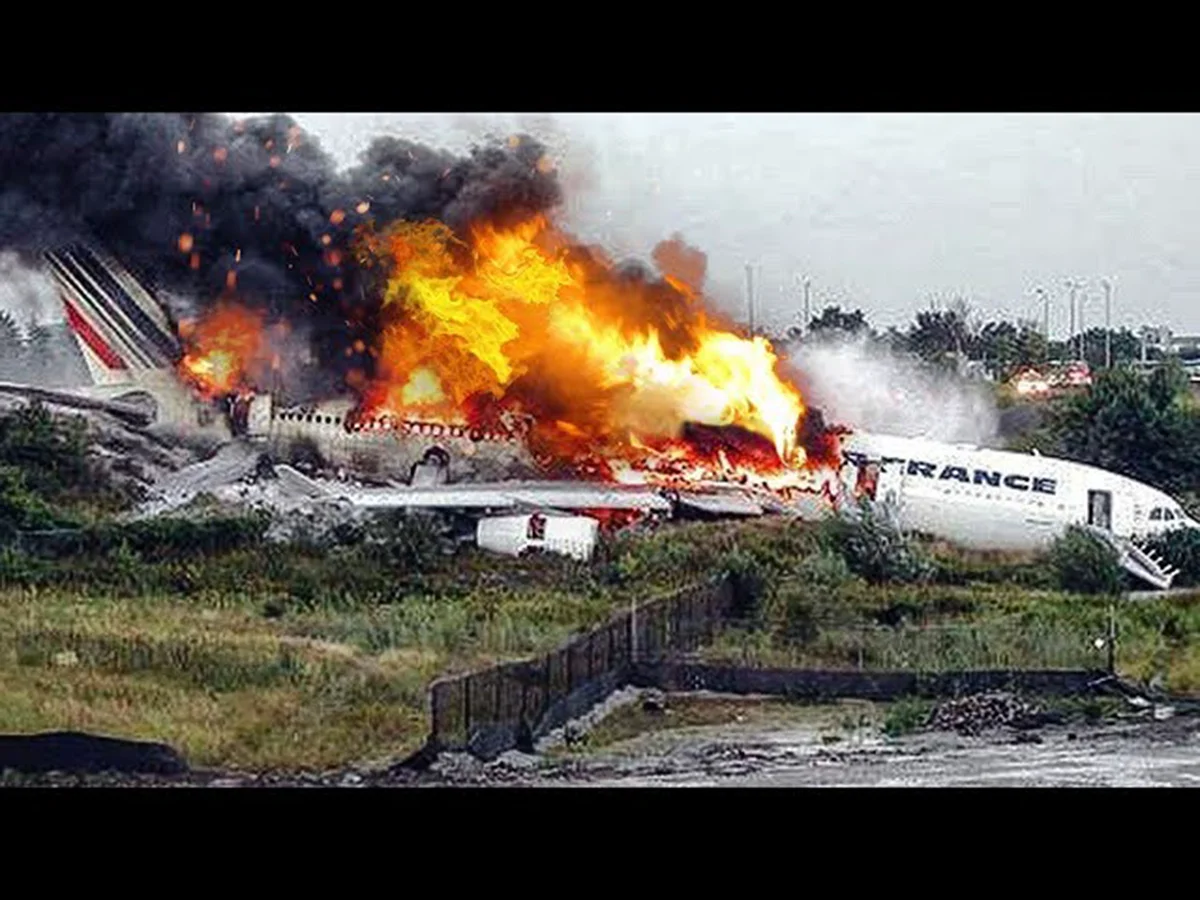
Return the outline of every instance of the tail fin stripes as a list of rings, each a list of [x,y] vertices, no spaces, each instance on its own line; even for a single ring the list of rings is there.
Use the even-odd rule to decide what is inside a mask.
[[[112,269],[118,268],[114,261],[101,259],[98,255],[81,245],[71,247],[71,254],[80,266],[94,281],[104,293],[126,317],[135,329],[134,333],[141,347],[158,366],[174,364],[176,356],[177,344],[173,336],[159,323],[152,320],[147,308],[143,307],[117,279]],[[145,299],[155,303],[147,294]]]
[[[76,336],[94,382],[112,384],[134,380],[136,372],[171,368],[177,360],[180,349],[164,311],[152,296],[115,262],[82,245],[75,245],[45,254],[51,271],[58,283],[69,323]]]

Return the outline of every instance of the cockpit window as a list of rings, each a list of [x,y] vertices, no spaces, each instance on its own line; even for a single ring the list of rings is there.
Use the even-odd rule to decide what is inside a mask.
[[[1158,521],[1163,519],[1163,514],[1164,510],[1161,508],[1154,508],[1150,514],[1150,519],[1154,521]]]
[[[1174,512],[1170,509],[1165,509],[1163,518],[1166,520],[1174,520],[1176,516]]]

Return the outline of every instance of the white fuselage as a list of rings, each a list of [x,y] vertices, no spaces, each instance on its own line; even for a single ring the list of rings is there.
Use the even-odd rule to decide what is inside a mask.
[[[990,550],[1030,550],[1042,548],[1073,524],[1090,524],[1125,538],[1137,538],[1183,526],[1200,528],[1168,494],[1130,478],[1080,463],[1038,455],[952,445],[916,438],[855,434],[843,442],[852,484],[869,484],[872,474],[865,466],[877,463],[874,499],[893,504],[903,529],[923,532],[972,548]]]

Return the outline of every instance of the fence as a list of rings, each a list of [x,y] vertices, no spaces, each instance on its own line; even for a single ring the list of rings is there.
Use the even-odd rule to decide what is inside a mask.
[[[463,749],[483,758],[491,758],[512,747],[527,748],[533,741],[578,716],[629,681],[638,663],[656,661],[681,653],[692,653],[713,640],[719,624],[731,611],[735,592],[732,581],[726,580],[693,585],[643,603],[552,652],[531,660],[504,664],[482,671],[436,681],[430,689],[432,730],[425,753]]]
[[[953,671],[1035,669],[1115,669],[1115,635],[1112,630],[1009,620],[963,624],[901,624],[895,626],[810,620],[804,623],[806,634],[782,640],[778,634],[752,628],[749,623],[730,622],[715,644],[706,648],[704,661],[745,667],[866,671],[917,671],[929,673]]]
[[[555,651],[540,657],[437,681],[430,689],[432,729],[422,759],[446,750],[464,750],[486,760],[512,748],[531,750],[535,740],[587,711],[617,689],[628,684],[671,690],[708,690],[744,694],[759,693],[811,698],[856,697],[884,700],[907,695],[950,696],[1000,688],[1075,695],[1112,679],[1114,632],[1112,619],[1106,634],[1011,621],[963,625],[851,625],[844,621],[805,620],[801,635],[783,638],[767,629],[738,627],[750,624],[739,618],[740,587],[728,576],[716,582],[694,585],[636,606]]]

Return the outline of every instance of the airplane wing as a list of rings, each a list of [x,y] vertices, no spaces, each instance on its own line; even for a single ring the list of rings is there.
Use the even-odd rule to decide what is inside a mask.
[[[325,499],[367,509],[422,509],[507,510],[533,508],[570,510],[589,509],[620,509],[669,512],[672,507],[668,500],[651,488],[566,482],[505,482],[423,486],[361,487],[334,485],[309,479],[287,466],[277,466],[276,470],[294,488],[316,498],[319,492]]]

